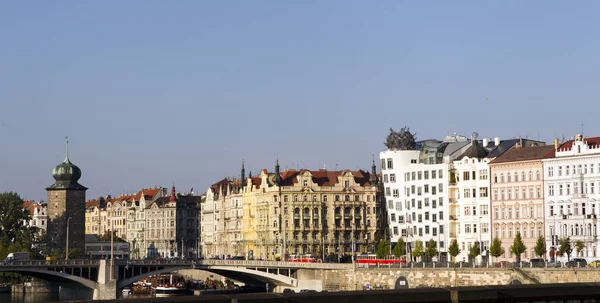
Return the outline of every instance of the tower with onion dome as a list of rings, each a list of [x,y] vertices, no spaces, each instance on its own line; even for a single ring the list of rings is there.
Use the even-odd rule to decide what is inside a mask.
[[[54,184],[46,188],[48,195],[47,203],[48,217],[48,244],[51,248],[63,251],[67,250],[67,232],[68,234],[68,249],[71,255],[75,254],[83,257],[85,246],[85,211],[86,187],[78,183],[81,176],[81,171],[79,167],[70,162],[68,151],[68,139],[66,142],[66,157],[63,163],[56,166],[53,170],[52,174],[55,180]]]

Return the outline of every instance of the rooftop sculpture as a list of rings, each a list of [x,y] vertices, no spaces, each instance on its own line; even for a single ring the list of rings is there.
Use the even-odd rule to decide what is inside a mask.
[[[395,131],[390,127],[390,134],[386,138],[386,142],[384,143],[388,149],[393,150],[416,150],[416,143],[415,139],[417,134],[411,134],[408,127],[400,128],[400,131]]]

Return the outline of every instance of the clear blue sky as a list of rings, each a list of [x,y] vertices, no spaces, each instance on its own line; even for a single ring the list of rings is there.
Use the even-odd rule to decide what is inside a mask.
[[[369,168],[372,156],[382,149],[389,128],[410,127],[419,139],[440,138],[449,133],[469,134],[475,130],[483,137],[528,137],[551,141],[554,136],[571,136],[580,131],[582,119],[586,136],[600,136],[599,102],[600,78],[600,2],[596,1],[290,1],[127,1],[2,1],[0,5],[0,191],[16,191],[28,199],[46,199],[45,187],[53,183],[52,168],[64,159],[64,136],[70,136],[70,159],[83,169],[82,184],[89,187],[88,198],[134,191],[155,185],[170,186],[173,181],[180,190],[204,191],[211,184],[227,176],[238,176],[242,158],[254,174],[266,166],[271,171],[278,154],[282,167],[329,168]]]

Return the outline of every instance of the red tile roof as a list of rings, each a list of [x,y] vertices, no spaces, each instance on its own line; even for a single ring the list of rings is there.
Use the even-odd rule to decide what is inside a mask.
[[[23,204],[23,209],[27,210],[30,214],[33,214],[33,212],[36,207],[37,203],[35,201],[29,200],[31,201],[24,201]]]
[[[583,141],[589,146],[594,148],[598,148],[600,145],[600,137],[593,137],[589,138],[583,138]],[[571,150],[574,142],[574,140],[568,140],[560,145],[558,149],[561,150]]]
[[[141,200],[142,194],[143,193],[145,200],[152,200],[156,195],[159,192],[160,188],[153,188],[149,189],[143,189],[138,192],[135,196],[134,199],[137,201]]]
[[[553,145],[547,145],[543,146],[523,147],[514,147],[510,149],[501,155],[490,162],[490,164],[495,164],[511,162],[538,160],[546,158],[554,157],[555,149]]]

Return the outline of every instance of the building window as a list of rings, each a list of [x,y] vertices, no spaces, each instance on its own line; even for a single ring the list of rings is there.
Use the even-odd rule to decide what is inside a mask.
[[[488,178],[488,171],[486,170],[479,170],[479,180],[487,180]]]
[[[487,198],[488,196],[488,188],[486,187],[480,187],[479,190],[479,197],[482,198]]]
[[[389,158],[387,160],[387,169],[393,169],[393,159]]]
[[[395,174],[390,174],[389,176],[390,178],[390,182],[396,182],[396,179]]]

